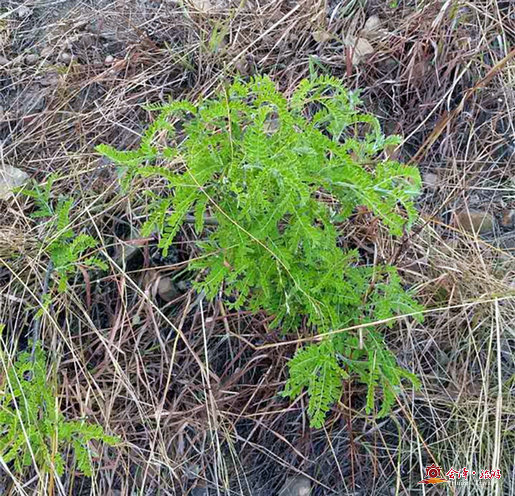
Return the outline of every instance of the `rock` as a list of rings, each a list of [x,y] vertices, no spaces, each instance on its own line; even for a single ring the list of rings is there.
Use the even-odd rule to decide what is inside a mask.
[[[217,9],[218,5],[217,4],[214,0],[213,1],[209,0],[191,0],[191,6],[196,10],[200,12],[206,13],[211,12]]]
[[[359,35],[370,40],[377,38],[381,36],[385,33],[385,29],[381,29],[381,25],[382,21],[380,19],[377,15],[372,15],[374,16],[369,17]]]
[[[285,482],[279,493],[279,496],[308,496],[311,492],[311,481],[306,476],[300,475],[296,475],[287,477]]]
[[[433,173],[426,173],[424,174],[423,175],[423,183],[424,187],[430,190],[435,190],[438,188],[439,184],[439,179],[437,175]]]
[[[513,209],[505,209],[507,210],[503,210],[502,215],[501,223],[502,227],[507,228],[513,228],[515,225],[515,210]]]
[[[28,174],[14,167],[7,165],[0,165],[0,200],[9,198],[12,194],[12,189],[22,186],[26,182],[28,178]]]
[[[173,300],[179,296],[180,292],[178,288],[174,282],[171,277],[163,277],[159,279],[157,293],[164,301],[169,302]]]
[[[105,65],[111,65],[114,61],[115,60],[113,56],[111,55],[107,55],[104,61]]]
[[[6,58],[2,56],[0,56],[0,66],[5,66],[10,64],[10,61]]]
[[[367,39],[363,38],[357,38],[353,36],[347,36],[344,40],[345,44],[353,50],[352,55],[352,64],[357,65],[363,61],[368,55],[372,54],[375,50]]]
[[[174,281],[170,276],[166,276],[159,279],[157,291],[159,295],[163,300],[168,302],[173,300],[179,296],[183,294],[190,289],[192,285],[189,281],[182,280]]]
[[[331,33],[330,33],[325,30],[321,29],[313,32],[312,31],[312,36],[314,40],[318,43],[324,43],[330,40],[334,37]]]
[[[365,31],[370,32],[377,31],[381,25],[381,21],[378,15],[373,15],[369,17],[365,23],[364,28]]]
[[[53,48],[51,47],[45,47],[41,50],[40,54],[42,58],[47,58],[51,56],[53,52]]]
[[[68,63],[72,60],[72,56],[70,53],[66,52],[62,52],[59,57],[59,60],[64,63]]]
[[[460,228],[470,233],[485,234],[493,231],[495,224],[494,216],[486,212],[476,211],[462,211],[454,213],[452,223],[454,227]]]
[[[37,63],[39,59],[39,55],[35,54],[29,54],[25,56],[24,61],[27,65],[33,65]]]
[[[33,11],[29,8],[25,6],[22,6],[17,9],[17,14],[18,18],[23,19],[32,15]]]

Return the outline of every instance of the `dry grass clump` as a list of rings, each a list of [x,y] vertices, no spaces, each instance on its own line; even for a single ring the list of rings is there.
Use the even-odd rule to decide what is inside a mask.
[[[14,62],[0,69],[2,160],[43,182],[52,171],[61,174],[55,194],[73,194],[78,200],[73,214],[81,229],[100,239],[98,251],[109,264],[109,272],[78,273],[66,293],[57,295],[39,318],[48,260],[39,247],[45,233],[30,216],[30,202],[1,202],[0,221],[0,317],[9,354],[26,345],[38,318],[41,339],[58,362],[62,409],[68,418],[98,421],[125,440],[121,446],[98,453],[97,472],[91,480],[70,472],[54,494],[192,494],[193,488],[209,488],[214,494],[275,495],[288,474],[305,474],[312,482],[313,494],[418,494],[425,464],[437,463],[444,468],[502,469],[502,481],[482,485],[476,476],[463,488],[448,488],[449,494],[513,494],[514,361],[513,254],[507,245],[514,226],[501,220],[514,207],[513,164],[514,63],[510,56],[515,40],[513,3],[489,0],[471,2],[401,1],[395,9],[386,2],[239,2],[231,5],[214,2],[98,2],[94,8],[71,1],[35,9],[28,18],[6,17],[9,36],[1,37],[0,54]],[[394,414],[379,422],[363,413],[364,391],[351,382],[324,429],[315,432],[307,427],[304,397],[292,405],[277,395],[286,379],[286,364],[302,336],[270,332],[268,316],[228,312],[221,299],[210,304],[185,285],[170,302],[160,298],[159,279],[189,280],[184,263],[196,254],[194,232],[185,226],[167,259],[160,254],[153,239],[137,234],[144,217],[145,184],[127,193],[120,189],[117,170],[94,154],[94,145],[104,142],[129,150],[153,116],[141,106],[175,97],[208,95],[234,74],[270,73],[285,90],[312,71],[326,72],[343,78],[351,89],[361,88],[366,110],[379,116],[386,130],[405,136],[404,146],[391,152],[407,162],[415,157],[423,172],[434,174],[420,200],[421,222],[417,234],[388,246],[365,214],[349,226],[348,241],[375,258],[394,260],[428,309],[423,325],[402,317],[387,338],[401,363],[418,375],[422,383],[421,391],[402,391]],[[452,215],[461,210],[486,211],[495,215],[495,229],[481,237],[452,225]],[[0,475],[0,485],[5,494],[44,494],[47,487],[29,471],[23,480]],[[382,25],[368,41],[375,51],[355,66],[351,40],[364,36],[363,27],[371,15],[378,15]],[[36,65],[13,61],[34,52],[40,56]]]

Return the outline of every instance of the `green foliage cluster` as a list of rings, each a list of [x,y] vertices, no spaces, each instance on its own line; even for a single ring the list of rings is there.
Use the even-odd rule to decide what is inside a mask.
[[[57,475],[63,475],[65,463],[62,453],[68,447],[73,447],[75,454],[76,468],[86,475],[92,475],[92,464],[88,444],[92,439],[113,445],[120,441],[115,437],[106,435],[102,427],[96,424],[88,424],[82,421],[67,421],[60,410],[56,393],[56,386],[47,380],[46,355],[40,345],[35,345],[34,355],[29,351],[21,352],[14,363],[9,363],[6,353],[0,350],[0,359],[3,367],[2,380],[0,384],[0,457],[6,465],[12,461],[15,472],[21,473],[24,468],[35,464],[42,472],[50,472],[54,466]]]
[[[22,193],[35,199],[36,210],[30,215],[34,218],[47,218],[45,243],[43,249],[48,253],[53,265],[53,269],[57,277],[59,292],[66,291],[68,279],[76,272],[78,263],[88,267],[94,267],[106,270],[108,265],[96,256],[84,256],[89,250],[97,246],[97,241],[91,236],[84,233],[77,234],[73,231],[70,216],[75,201],[71,198],[61,197],[54,202],[52,189],[57,176],[51,175],[43,187],[36,184],[33,189],[23,188]]]
[[[195,104],[184,100],[153,108],[161,112],[145,133],[137,150],[119,151],[104,144],[97,149],[124,168],[126,185],[136,176],[159,177],[166,182],[165,194],[158,196],[150,191],[149,216],[142,235],[158,230],[161,248],[167,252],[185,220],[193,216],[196,233],[205,235],[199,245],[204,254],[189,265],[205,275],[196,286],[212,299],[222,290],[232,307],[264,310],[275,317],[273,323],[288,332],[304,322],[319,333],[421,310],[409,293],[405,291],[394,266],[365,266],[356,250],[341,249],[341,225],[360,205],[368,208],[395,237],[409,229],[417,215],[412,201],[421,188],[418,169],[379,157],[386,146],[399,143],[399,136],[384,137],[377,118],[360,112],[357,94],[347,91],[339,80],[325,76],[302,81],[289,99],[282,95],[268,77],[257,77],[246,83],[238,80],[214,97]],[[321,426],[330,406],[341,397],[342,379],[354,376],[369,386],[367,409],[372,412],[376,388],[384,390],[381,414],[388,412],[403,378],[416,382],[415,378],[397,365],[395,358],[385,347],[382,337],[370,326],[360,338],[352,332],[339,333],[301,349],[290,362],[290,378],[283,393],[293,399],[307,389],[312,426]],[[216,228],[204,225],[207,216],[216,218]],[[171,118],[180,119],[180,127],[171,123]]]

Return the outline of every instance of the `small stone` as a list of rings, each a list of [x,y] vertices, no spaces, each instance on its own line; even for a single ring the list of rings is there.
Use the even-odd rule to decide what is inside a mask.
[[[210,0],[192,0],[191,3],[195,10],[206,13],[212,11],[216,9],[217,5]]]
[[[180,292],[171,277],[161,277],[158,283],[158,294],[164,301],[169,302],[175,299],[180,293]]]
[[[430,190],[435,190],[438,188],[439,184],[439,179],[437,175],[433,173],[427,173],[423,174],[423,185]]]
[[[308,496],[311,492],[311,481],[306,477],[302,475],[294,475],[287,478],[284,484],[279,493],[279,496]]]
[[[28,174],[14,167],[7,165],[0,165],[0,199],[5,199],[9,198],[12,194],[12,189],[22,186],[26,182],[28,178]]]
[[[385,31],[381,27],[381,21],[379,17],[375,15],[369,17],[366,22],[360,34],[363,37],[371,40],[380,37]]]
[[[352,49],[352,64],[357,65],[365,59],[371,54],[375,51],[374,49],[368,40],[364,38],[357,38],[353,36],[347,36],[344,40],[345,44]]]
[[[453,222],[454,227],[461,228],[466,231],[472,233],[483,234],[488,233],[493,231],[495,223],[494,217],[490,214],[486,212],[476,211],[462,211],[454,214],[453,217]]]
[[[17,14],[18,18],[23,19],[32,15],[33,11],[29,8],[25,6],[22,6],[17,9]]]
[[[59,57],[59,60],[64,63],[69,63],[72,59],[72,55],[67,52],[62,52]]]
[[[10,60],[2,56],[0,56],[0,66],[5,66],[10,64]]]
[[[113,63],[114,61],[114,57],[111,55],[107,55],[104,61],[105,65],[109,65]]]
[[[29,54],[27,55],[26,55],[24,60],[27,65],[33,65],[37,63],[39,59],[39,55],[35,54]]]
[[[334,36],[326,30],[321,29],[313,32],[312,31],[312,36],[314,40],[318,43],[324,43],[334,38]]]
[[[53,48],[51,47],[45,47],[41,50],[40,54],[42,58],[47,58],[51,56],[53,52]]]
[[[367,33],[371,33],[378,30],[381,25],[381,21],[378,15],[373,15],[368,18],[366,22],[365,21],[364,29]]]
[[[508,209],[503,211],[502,216],[501,223],[502,227],[507,228],[513,228],[515,225],[515,210],[513,209]]]

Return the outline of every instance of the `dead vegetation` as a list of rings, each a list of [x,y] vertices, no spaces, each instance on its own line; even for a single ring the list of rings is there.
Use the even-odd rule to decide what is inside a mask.
[[[57,171],[59,192],[76,194],[75,217],[82,228],[102,240],[98,249],[110,265],[108,273],[82,271],[66,292],[55,296],[38,324],[42,341],[58,364],[62,409],[69,419],[89,417],[123,439],[123,445],[99,452],[93,479],[70,472],[55,488],[55,494],[215,494],[276,495],[287,477],[302,474],[310,481],[313,495],[423,494],[424,467],[434,462],[446,469],[501,469],[501,481],[482,481],[472,476],[464,487],[448,486],[438,494],[512,494],[514,490],[514,276],[514,149],[515,5],[506,1],[321,1],[217,2],[213,0],[58,2],[0,2],[0,166],[15,166],[40,183]],[[367,111],[379,116],[386,131],[404,136],[404,145],[390,152],[406,162],[414,160],[424,174],[426,188],[419,204],[421,220],[416,234],[394,246],[386,246],[380,234],[355,227],[363,247],[379,257],[393,258],[428,310],[423,325],[401,318],[387,340],[401,362],[422,380],[421,391],[402,391],[394,415],[379,422],[363,413],[364,391],[351,382],[323,430],[309,430],[303,400],[291,404],[277,395],[286,379],[286,364],[303,336],[270,332],[266,315],[227,312],[222,300],[209,304],[188,287],[185,262],[196,255],[193,230],[184,228],[170,255],[163,259],[154,240],[137,234],[144,216],[145,190],[121,191],[115,166],[102,160],[92,149],[101,142],[129,150],[153,115],[141,106],[186,95],[200,97],[212,93],[234,74],[269,73],[285,91],[314,71],[339,76],[352,89],[361,88]],[[25,346],[36,321],[47,271],[46,260],[35,242],[45,236],[45,226],[28,218],[32,202],[18,195],[0,203],[0,323],[7,325],[1,340],[10,354]],[[48,494],[50,479],[29,470],[24,479],[0,475],[2,494]],[[476,228],[471,216],[477,213],[491,216],[491,229]],[[163,281],[174,281],[176,294],[162,293]]]

